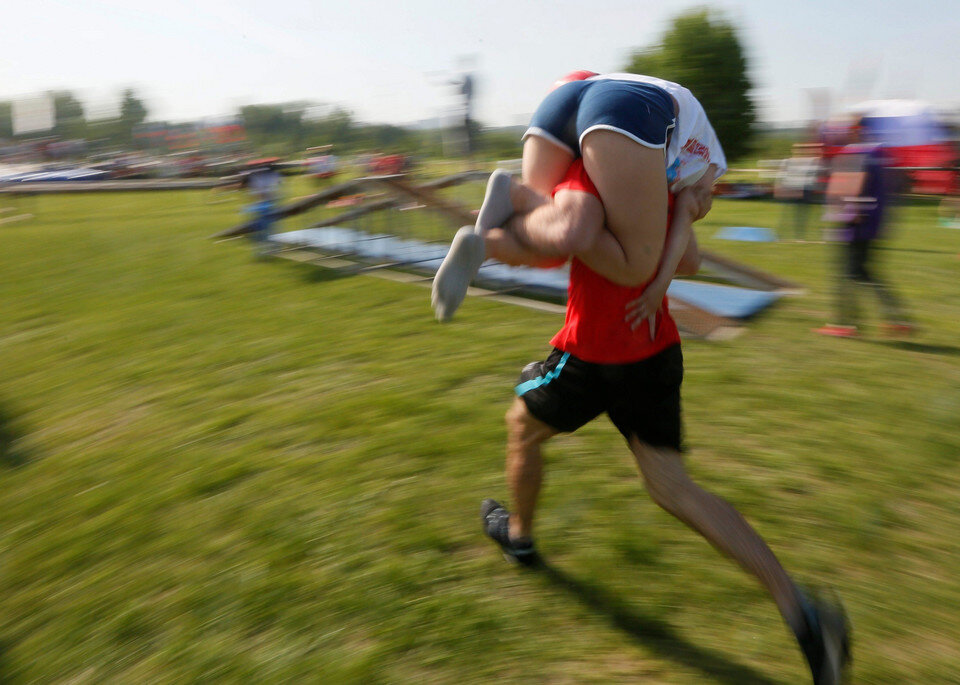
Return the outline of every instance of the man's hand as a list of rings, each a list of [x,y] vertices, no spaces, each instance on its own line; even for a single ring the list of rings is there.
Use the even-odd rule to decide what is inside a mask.
[[[697,221],[705,217],[712,207],[713,193],[713,185],[716,179],[717,165],[711,164],[700,178],[693,184],[681,190],[677,197],[678,204],[685,197],[685,201],[690,202],[694,208],[693,212],[693,221]]]

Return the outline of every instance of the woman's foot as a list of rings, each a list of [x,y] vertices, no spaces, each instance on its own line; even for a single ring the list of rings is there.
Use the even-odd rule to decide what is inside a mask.
[[[489,177],[484,200],[477,217],[476,232],[482,234],[489,229],[502,226],[514,214],[514,208],[511,199],[511,175],[507,170],[497,169]]]
[[[438,321],[444,322],[450,319],[463,301],[470,283],[477,273],[485,258],[484,238],[470,225],[459,228],[448,252],[436,274],[433,282],[431,303]]]

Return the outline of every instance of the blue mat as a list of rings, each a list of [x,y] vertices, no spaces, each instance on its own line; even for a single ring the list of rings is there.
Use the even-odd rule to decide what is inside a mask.
[[[779,293],[699,282],[674,280],[668,288],[668,294],[716,315],[734,319],[746,318],[754,315],[772,304],[780,297]]]
[[[348,228],[328,227],[292,231],[274,234],[270,240],[286,245],[312,248],[328,252],[354,255],[375,261],[392,263],[429,273],[436,273],[449,247],[385,234],[371,234]],[[776,293],[691,281],[672,281],[667,293],[716,315],[737,319],[751,316],[775,302],[781,296]],[[515,288],[562,299],[566,295],[569,278],[567,269],[545,269],[509,266],[495,261],[488,261],[480,268],[475,284],[493,289]]]
[[[773,242],[777,241],[777,234],[772,230],[767,228],[742,226],[738,227],[725,227],[718,231],[713,237],[728,240],[751,242]]]
[[[352,229],[337,227],[306,229],[273,234],[271,240],[287,245],[309,247],[328,252],[350,254],[375,261],[392,263],[435,274],[448,250],[448,246],[421,242],[413,239],[402,239],[388,234],[370,234]],[[475,280],[478,285],[494,288],[514,287],[531,290],[557,297],[565,296],[568,283],[568,272],[564,269],[544,269],[510,266],[491,260],[482,265]]]
[[[52,171],[43,171],[0,175],[0,182],[10,183],[45,182],[86,181],[109,179],[109,172],[94,169],[78,168]]]

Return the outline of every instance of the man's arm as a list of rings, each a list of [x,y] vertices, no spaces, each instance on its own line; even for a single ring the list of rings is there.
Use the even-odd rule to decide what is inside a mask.
[[[572,252],[571,241],[592,241],[594,236],[604,230],[604,210],[599,198],[589,192],[571,189],[565,189],[556,193],[554,199],[531,203],[532,210],[514,215],[503,229],[493,227],[484,233],[486,255],[507,264],[532,266],[546,268],[560,266],[566,262]],[[526,230],[532,226],[536,228],[532,231]]]
[[[529,251],[551,257],[565,257],[591,247],[600,233],[604,232],[604,208],[599,198],[593,194],[582,190],[562,189],[555,193],[552,201],[544,201],[528,212],[515,214],[504,227]]]
[[[485,252],[487,257],[512,266],[528,266],[542,268],[553,268],[561,266],[569,259],[565,256],[547,256],[540,252],[535,251],[521,243],[511,231],[499,228],[492,228],[483,233]]]

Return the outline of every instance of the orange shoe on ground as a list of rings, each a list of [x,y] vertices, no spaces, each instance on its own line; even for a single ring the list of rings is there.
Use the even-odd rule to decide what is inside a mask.
[[[850,338],[854,338],[860,336],[856,326],[851,326],[829,324],[814,330],[817,334],[835,337]]]
[[[912,336],[916,331],[915,327],[911,324],[907,323],[888,323],[883,326],[883,331],[887,336],[901,338]]]

